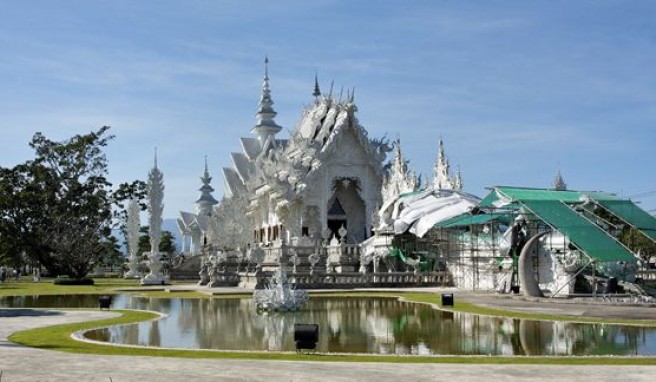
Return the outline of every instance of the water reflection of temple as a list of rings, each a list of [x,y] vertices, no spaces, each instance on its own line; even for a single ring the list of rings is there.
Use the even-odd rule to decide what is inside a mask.
[[[320,330],[318,348],[320,352],[432,355],[446,354],[497,355],[541,355],[634,354],[655,355],[656,351],[648,343],[656,341],[656,330],[648,328],[564,322],[531,321],[438,311],[424,305],[402,302],[392,298],[323,297],[313,299],[307,309],[293,313],[258,315],[251,300],[246,298],[222,299],[157,299],[131,298],[124,304],[139,309],[157,309],[170,316],[161,320],[95,331],[94,338],[114,342],[153,346],[214,349],[294,351],[293,324],[311,322],[319,324]]]

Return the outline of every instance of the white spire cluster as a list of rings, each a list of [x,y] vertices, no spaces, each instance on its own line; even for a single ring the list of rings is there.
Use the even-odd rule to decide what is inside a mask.
[[[557,191],[563,191],[567,190],[567,186],[561,174],[560,170],[558,170],[557,174],[553,181],[552,188]]]
[[[420,187],[421,183],[421,179],[417,176],[415,172],[408,169],[407,163],[402,154],[400,138],[397,138],[394,144],[393,151],[394,153],[387,173],[384,177],[381,191],[384,205],[388,200],[392,200],[404,193],[417,191]]]
[[[440,189],[461,191],[463,184],[462,178],[459,168],[455,177],[452,177],[450,173],[450,165],[444,151],[444,144],[442,138],[439,141],[438,155],[437,160],[434,166],[433,183],[433,189]]]

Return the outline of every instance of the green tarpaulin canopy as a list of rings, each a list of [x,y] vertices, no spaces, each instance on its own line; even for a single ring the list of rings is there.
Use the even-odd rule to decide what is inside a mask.
[[[624,221],[642,232],[656,242],[656,218],[638,207],[631,200],[595,200],[595,201]]]
[[[526,206],[529,210],[542,219],[548,224],[570,238],[570,240],[589,256],[594,258],[602,262],[621,261],[630,261],[635,260],[634,255],[610,235],[605,232],[599,227],[580,215],[563,202],[544,200],[525,200],[520,202]]]
[[[591,191],[551,190],[545,189],[523,188],[499,186],[493,188],[491,193],[481,201],[480,207],[521,206],[527,209],[547,224],[570,238],[573,243],[590,257],[602,262],[625,261],[635,260],[635,256],[613,236],[606,232],[589,219],[575,211],[572,206],[587,202],[595,202],[601,204],[610,211],[640,229],[648,235],[656,234],[656,220],[629,201],[621,199],[610,193]]]
[[[435,226],[441,228],[451,228],[482,224],[488,223],[494,221],[501,221],[507,223],[510,221],[508,216],[500,214],[479,214],[475,215],[467,214],[463,214],[446,220],[436,224]]]

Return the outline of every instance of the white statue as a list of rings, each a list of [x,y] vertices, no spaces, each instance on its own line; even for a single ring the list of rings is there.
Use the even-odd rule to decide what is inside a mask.
[[[310,263],[310,274],[313,274],[316,266],[319,262],[320,260],[320,256],[318,252],[314,252],[308,256],[308,259]]]
[[[208,284],[209,280],[209,271],[210,263],[208,259],[204,257],[201,260],[201,262],[199,274],[200,279],[198,284],[200,285],[204,285]]]
[[[139,213],[140,213],[139,202],[137,198],[132,198],[129,203],[128,208],[128,213],[126,225],[127,237],[127,245],[129,253],[129,271],[123,276],[126,278],[140,278],[142,275],[138,268],[140,262],[138,249],[140,222]]]
[[[168,280],[161,272],[163,265],[161,261],[161,254],[159,251],[159,245],[161,237],[162,215],[164,206],[163,201],[164,186],[163,181],[163,173],[157,168],[157,156],[155,153],[155,161],[153,169],[149,172],[148,187],[149,207],[149,230],[151,251],[147,253],[149,273],[141,279],[141,284],[146,285],[159,285],[166,284]]]
[[[293,268],[292,272],[295,273],[297,272],[297,266],[300,265],[301,261],[300,257],[299,257],[297,252],[293,249],[290,250],[289,263],[291,264]]]

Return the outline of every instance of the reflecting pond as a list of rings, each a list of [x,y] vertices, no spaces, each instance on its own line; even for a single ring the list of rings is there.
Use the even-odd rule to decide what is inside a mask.
[[[648,328],[616,325],[522,320],[438,311],[426,305],[404,302],[391,298],[332,297],[314,297],[302,311],[290,313],[262,314],[257,312],[250,298],[212,299],[187,298],[154,299],[128,295],[116,295],[112,308],[121,308],[155,310],[169,315],[159,320],[90,331],[86,335],[91,339],[117,343],[174,348],[205,349],[294,351],[293,329],[294,323],[317,323],[320,330],[317,350],[323,352],[418,355],[656,355],[656,328]],[[92,295],[62,296],[37,296],[7,297],[0,299],[0,307],[98,307],[98,296]]]

